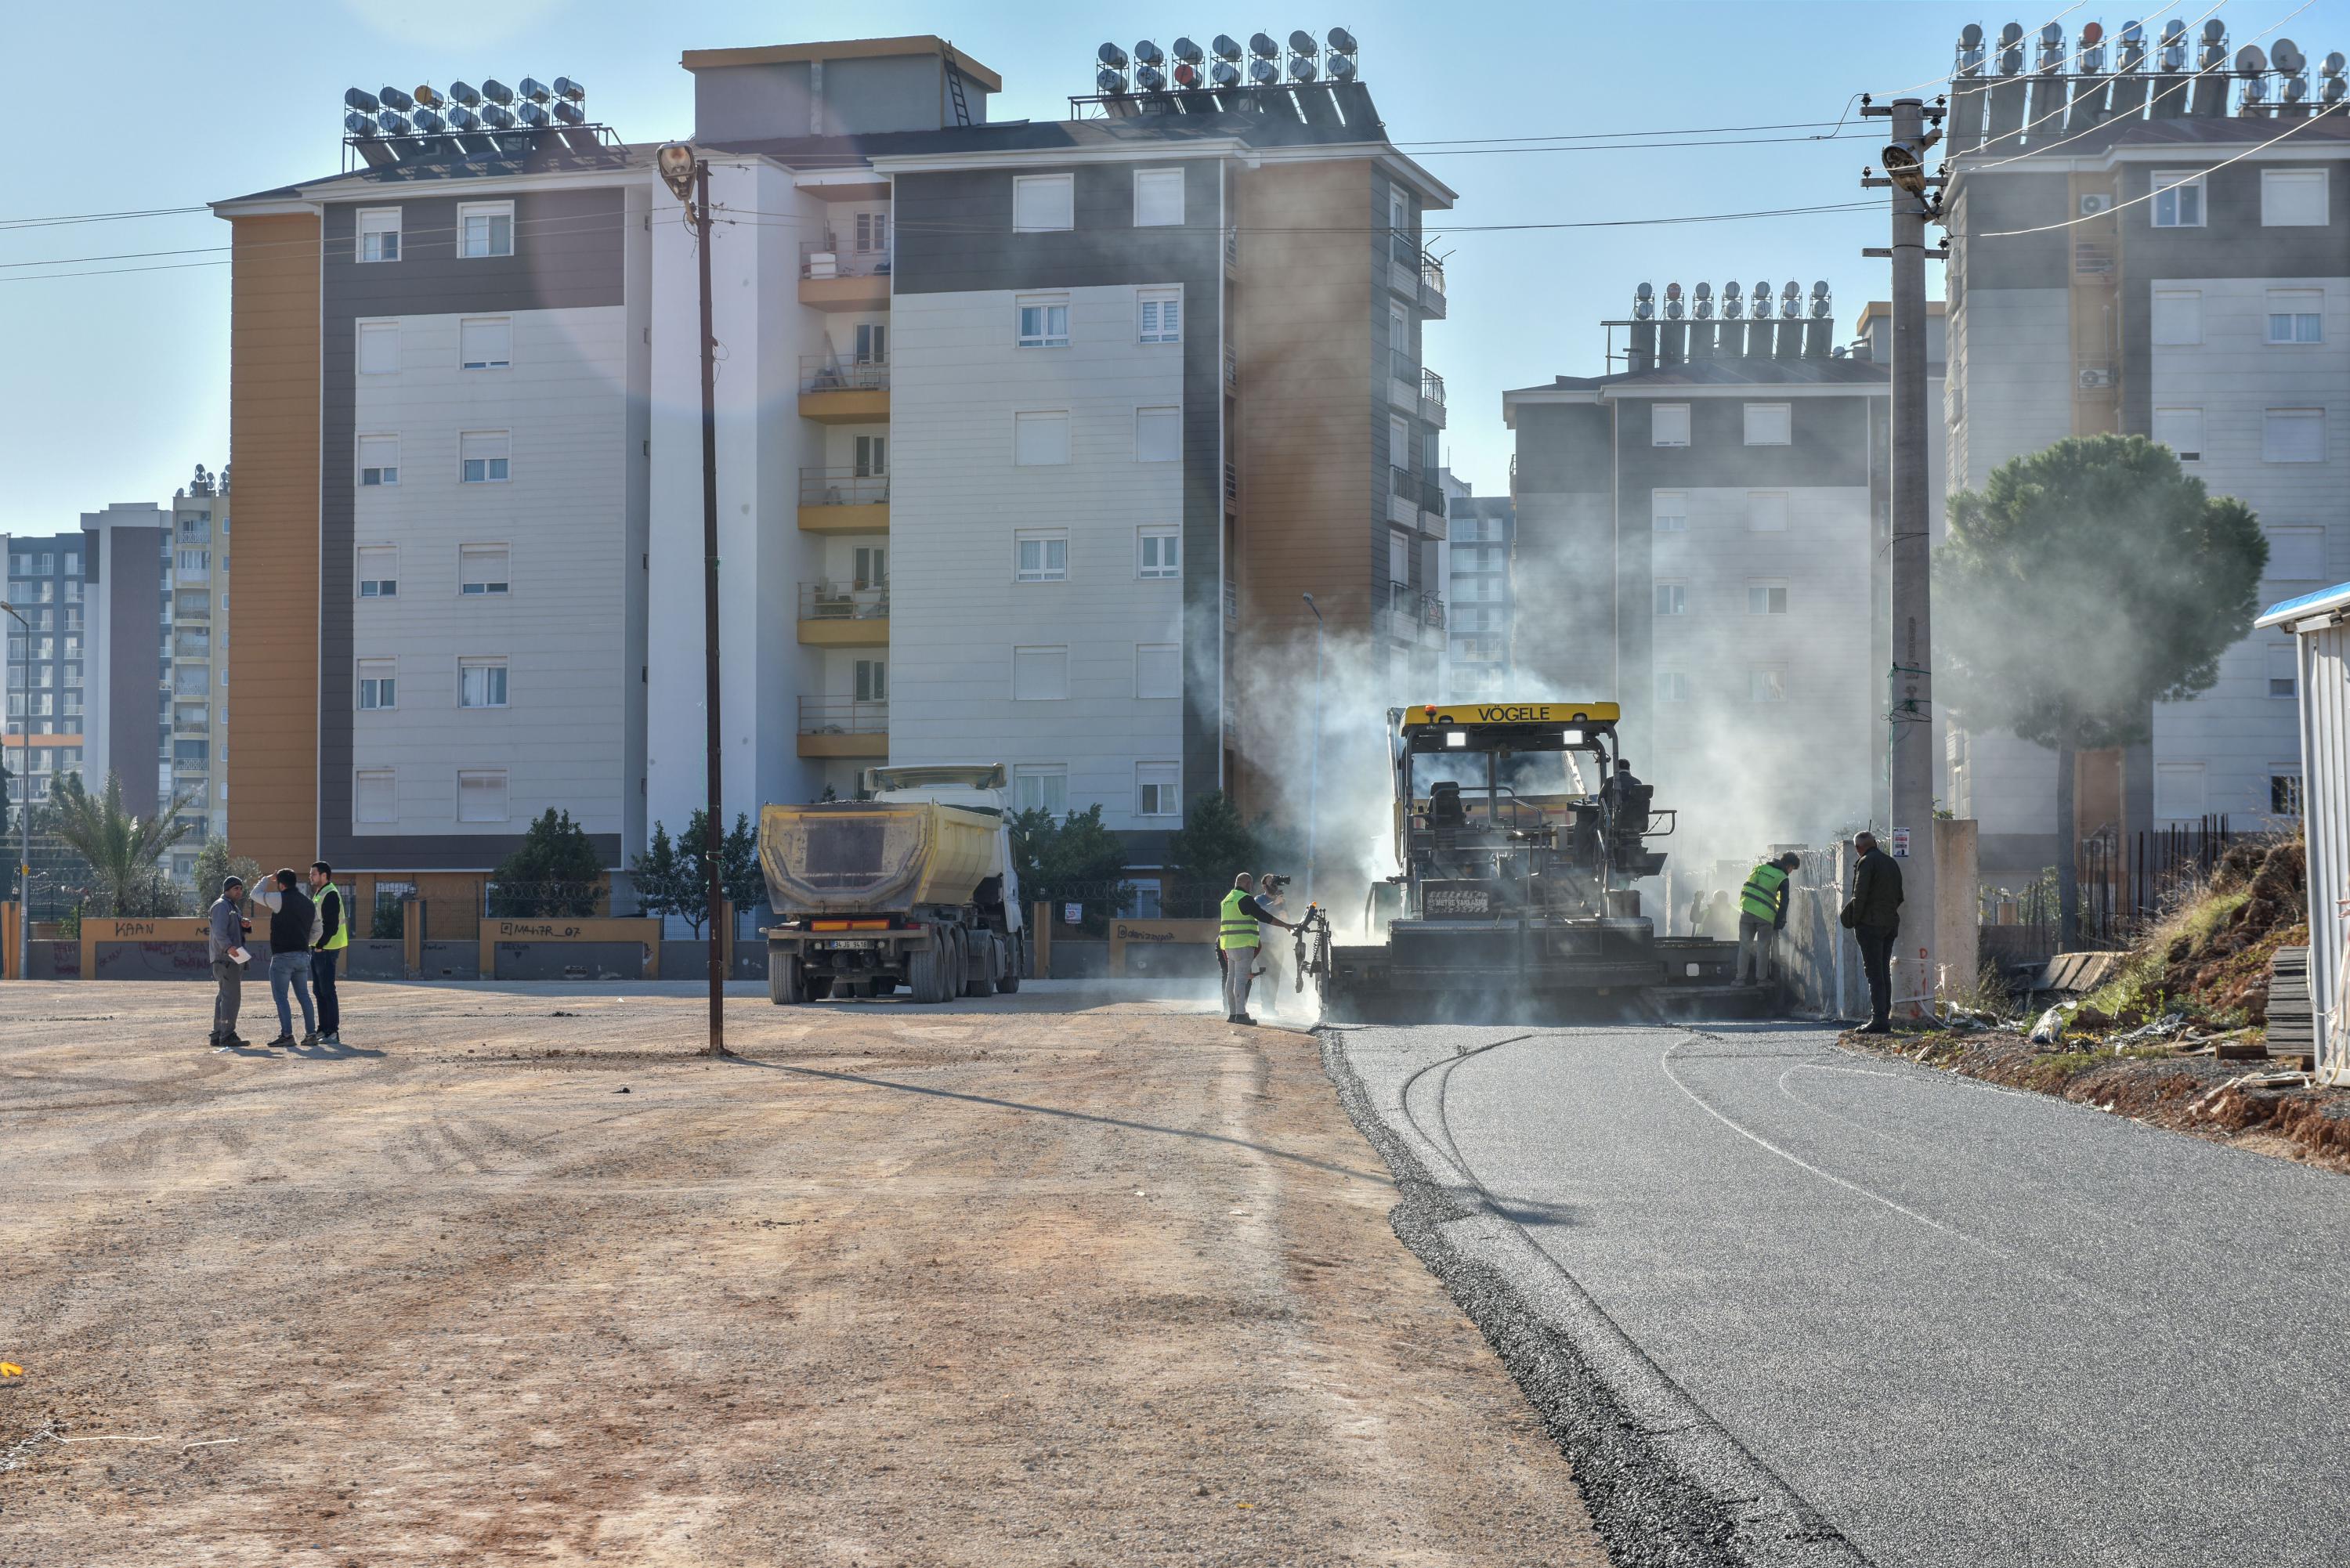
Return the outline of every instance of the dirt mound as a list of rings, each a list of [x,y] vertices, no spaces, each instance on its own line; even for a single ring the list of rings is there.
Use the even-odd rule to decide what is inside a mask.
[[[2228,848],[2207,883],[2176,906],[2124,961],[2117,979],[2094,995],[2075,1027],[2136,1024],[2174,1011],[2196,1020],[2228,1027],[2266,1024],[2270,966],[2278,948],[2307,942],[2305,846],[2298,836],[2242,841]]]

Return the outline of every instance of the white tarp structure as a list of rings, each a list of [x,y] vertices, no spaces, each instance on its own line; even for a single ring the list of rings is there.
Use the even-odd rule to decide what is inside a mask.
[[[2277,604],[2255,622],[2258,628],[2279,628],[2295,635],[2302,756],[2303,813],[2306,831],[2309,944],[2308,967],[2315,1050],[2321,1082],[2350,1083],[2350,1017],[2345,1017],[2343,995],[2345,937],[2350,935],[2343,901],[2350,897],[2350,583]]]

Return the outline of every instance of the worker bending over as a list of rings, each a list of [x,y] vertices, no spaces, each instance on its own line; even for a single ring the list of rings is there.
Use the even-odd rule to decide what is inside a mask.
[[[1235,876],[1233,890],[1226,895],[1221,907],[1219,948],[1223,962],[1223,994],[1228,1023],[1253,1024],[1256,1021],[1245,1011],[1261,940],[1260,922],[1295,930],[1295,925],[1277,917],[1253,895],[1254,880],[1248,873]]]
[[[1741,892],[1738,929],[1739,951],[1738,981],[1762,982],[1775,977],[1774,950],[1776,934],[1784,928],[1790,897],[1792,872],[1801,865],[1800,857],[1791,851],[1762,864],[1751,875]]]

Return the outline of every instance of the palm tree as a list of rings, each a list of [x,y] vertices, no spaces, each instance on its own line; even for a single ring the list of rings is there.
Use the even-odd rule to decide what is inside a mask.
[[[96,898],[116,919],[152,912],[133,908],[136,904],[154,902],[159,877],[155,869],[162,856],[188,832],[190,825],[176,819],[196,798],[192,794],[174,798],[155,816],[142,820],[125,810],[120,776],[109,771],[101,795],[88,794],[78,774],[63,774],[53,787],[46,812],[49,830],[89,864],[95,881]]]

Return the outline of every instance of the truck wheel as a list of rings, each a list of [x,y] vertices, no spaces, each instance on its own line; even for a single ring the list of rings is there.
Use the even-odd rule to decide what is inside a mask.
[[[1019,990],[1024,956],[1024,944],[1015,940],[1007,941],[1003,971],[995,983],[998,993],[1014,993]]]
[[[769,973],[771,1002],[776,1005],[797,1004],[807,1001],[807,988],[802,963],[798,959],[771,953]]]
[[[951,934],[946,929],[933,928],[933,946],[910,952],[907,961],[909,989],[913,1002],[920,1004],[931,1004],[945,1001],[951,993],[948,988],[948,976],[953,955]]]
[[[983,930],[969,932],[962,995],[967,998],[984,998],[993,994],[993,979],[997,965],[995,942],[992,934]]]

